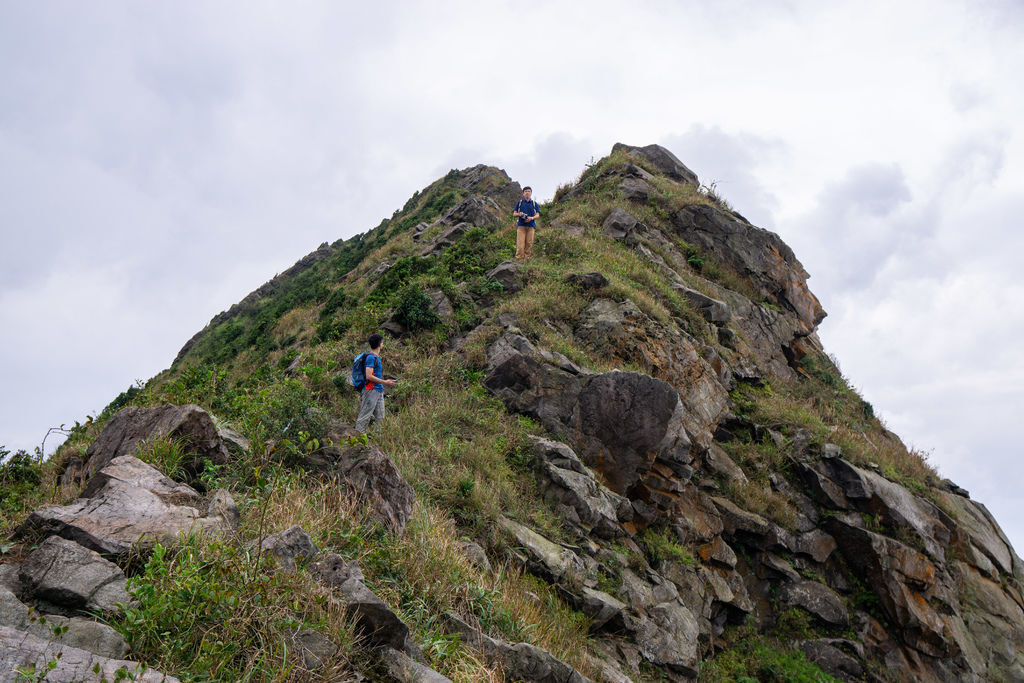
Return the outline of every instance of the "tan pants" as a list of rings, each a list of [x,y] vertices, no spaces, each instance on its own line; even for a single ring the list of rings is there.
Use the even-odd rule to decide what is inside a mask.
[[[532,248],[534,239],[535,229],[527,226],[517,226],[516,255],[516,259],[529,259],[532,253]]]

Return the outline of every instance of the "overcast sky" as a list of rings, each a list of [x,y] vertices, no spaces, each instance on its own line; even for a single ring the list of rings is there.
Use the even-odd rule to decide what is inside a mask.
[[[1021,2],[462,2],[0,2],[0,446],[32,449],[51,427],[97,412],[119,392],[169,366],[179,347],[211,318],[318,245],[371,228],[448,169],[483,163],[498,165],[546,199],[617,142],[665,145],[756,224],[781,234],[813,276],[810,284],[829,314],[819,333],[854,385],[908,444],[931,453],[931,462],[992,509],[1018,550],[1024,550],[1024,449],[1016,432],[1024,405],[1024,286],[1020,216],[1024,215],[1024,29]]]

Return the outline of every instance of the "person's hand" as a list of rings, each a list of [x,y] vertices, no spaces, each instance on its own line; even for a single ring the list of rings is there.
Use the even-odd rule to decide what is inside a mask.
[[[392,387],[397,383],[397,379],[392,379],[388,380],[384,380],[383,384],[384,383],[387,386]]]

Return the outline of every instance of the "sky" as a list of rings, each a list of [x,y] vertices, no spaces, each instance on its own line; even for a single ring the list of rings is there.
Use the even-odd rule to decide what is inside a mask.
[[[829,316],[818,330],[827,350],[891,429],[993,512],[1017,549],[1024,552],[1024,450],[1016,432],[1024,405],[1022,230],[1024,210],[1024,87],[1024,4],[1012,0],[864,2],[586,2],[400,2],[0,2],[0,446],[33,449],[49,429],[97,413],[121,391],[169,366],[181,345],[214,316],[321,244],[365,232],[450,168],[495,164],[546,200],[616,143],[665,145],[754,224],[776,232],[795,250]]]

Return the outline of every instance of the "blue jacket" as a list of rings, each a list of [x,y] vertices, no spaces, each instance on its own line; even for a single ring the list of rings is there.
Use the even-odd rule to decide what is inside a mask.
[[[534,200],[526,200],[521,198],[516,203],[514,207],[514,211],[520,211],[529,215],[539,214],[539,208],[537,204]],[[523,216],[518,216],[516,225],[536,228],[536,221],[526,221]]]
[[[368,353],[365,358],[365,364],[366,368],[371,368],[375,377],[379,379],[383,379],[382,361],[378,355],[372,353]],[[369,380],[369,373],[367,373],[367,381],[364,389],[368,391],[374,390],[383,393],[383,385],[379,383],[375,383]]]

